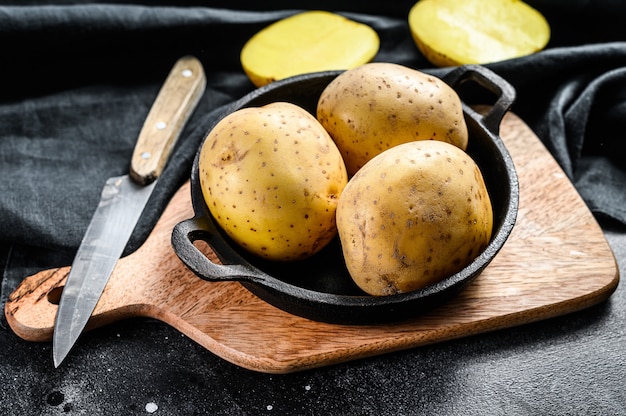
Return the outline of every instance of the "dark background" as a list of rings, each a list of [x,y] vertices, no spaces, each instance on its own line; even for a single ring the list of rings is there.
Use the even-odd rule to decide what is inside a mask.
[[[269,23],[305,8],[338,11],[375,27],[382,40],[377,60],[395,62],[443,75],[423,58],[411,39],[405,17],[414,1],[299,1],[234,1],[122,2],[0,1],[0,253],[2,305],[21,279],[42,269],[70,264],[97,201],[104,177],[125,173],[136,136],[167,70],[178,57],[191,52],[203,61],[208,80],[207,90],[159,184],[147,213],[127,247],[127,253],[138,247],[172,194],[188,176],[191,158],[220,108],[254,89],[239,65],[239,51],[247,39]],[[320,414],[555,415],[626,414],[626,334],[624,328],[626,293],[621,284],[609,301],[586,310],[550,320],[473,337],[289,375],[271,375],[252,372],[227,363],[164,324],[150,319],[131,319],[85,334],[60,369],[53,368],[51,344],[28,343],[15,336],[3,318],[0,329],[0,415],[100,414],[147,414],[146,404],[156,403],[158,415],[217,414]],[[533,128],[559,161],[603,227],[623,273],[626,266],[626,197],[623,141],[626,118],[626,3],[619,1],[536,1],[528,1],[545,15],[553,29],[549,47],[538,55],[487,65],[514,85],[519,95],[513,109]]]

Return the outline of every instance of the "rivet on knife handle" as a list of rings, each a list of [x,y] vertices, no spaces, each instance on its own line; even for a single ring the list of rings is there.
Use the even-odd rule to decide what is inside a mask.
[[[206,80],[202,65],[195,57],[187,56],[179,59],[171,70],[156,99],[145,121],[141,131],[131,160],[130,175],[133,180],[139,184],[144,185],[150,183],[159,177],[165,166],[167,160],[186,122],[191,115],[206,86]]]

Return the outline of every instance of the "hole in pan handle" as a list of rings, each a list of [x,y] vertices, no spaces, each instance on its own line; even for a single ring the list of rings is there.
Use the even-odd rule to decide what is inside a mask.
[[[456,90],[465,82],[472,81],[494,94],[497,98],[495,103],[486,114],[481,116],[477,114],[478,118],[482,120],[482,124],[495,135],[499,135],[499,127],[503,117],[513,104],[516,96],[516,92],[513,86],[494,72],[484,66],[478,65],[463,65],[450,72],[443,77],[444,81]],[[469,107],[464,105],[464,110],[468,112],[477,113]]]
[[[211,221],[205,217],[200,216],[182,221],[176,224],[172,232],[171,243],[177,255],[184,264],[200,278],[211,281],[246,281],[263,284],[268,276],[235,254],[233,250],[218,233]],[[210,260],[194,243],[199,240],[208,244],[211,249],[223,264],[218,264]],[[228,253],[238,261],[234,264],[229,263],[226,258],[218,253]]]

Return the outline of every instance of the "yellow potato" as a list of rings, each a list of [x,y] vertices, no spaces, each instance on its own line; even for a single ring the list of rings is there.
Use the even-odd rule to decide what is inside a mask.
[[[257,33],[243,47],[240,56],[243,69],[253,83],[259,87],[290,76],[319,71],[349,69],[371,61],[378,51],[380,43],[377,33],[370,27],[337,14],[324,11],[306,11],[278,21]]]
[[[464,150],[468,141],[468,134],[460,98],[454,90],[440,79],[398,64],[388,63],[370,63],[344,72],[334,79],[323,91],[318,102],[317,111],[317,118],[334,140],[343,156],[349,175],[352,175],[369,160],[378,154],[398,144],[419,140],[438,140],[451,143]]]
[[[399,145],[382,153],[370,161],[351,179],[341,195],[337,211],[337,225],[343,253],[349,273],[357,285],[366,292],[376,296],[410,292],[434,283],[460,270],[472,261],[487,245],[490,240],[493,226],[492,206],[479,167],[464,151],[447,143],[435,141],[418,141]]]
[[[410,10],[408,20],[413,38],[419,49],[430,62],[438,66],[453,66],[467,64],[484,64],[524,56],[542,50],[548,43],[550,36],[550,26],[542,14],[522,1],[516,0],[420,0]]]
[[[293,104],[277,102],[262,107],[241,109],[222,119],[209,133],[203,144],[199,158],[200,185],[207,205],[216,221],[233,240],[251,253],[270,260],[287,261],[303,259],[317,252],[331,241],[336,234],[335,216],[338,199],[347,182],[345,166],[338,150],[330,137],[313,116],[303,109]]]

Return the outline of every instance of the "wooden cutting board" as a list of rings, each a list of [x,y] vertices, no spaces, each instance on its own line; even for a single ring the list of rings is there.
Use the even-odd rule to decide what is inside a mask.
[[[509,239],[497,257],[469,287],[451,301],[419,317],[393,324],[362,326],[339,325],[316,322],[288,314],[262,301],[235,282],[206,282],[196,277],[182,265],[170,245],[171,231],[176,223],[193,216],[188,182],[174,197],[146,242],[134,253],[120,260],[93,314],[88,330],[132,316],[152,317],[166,322],[220,357],[245,368],[268,373],[288,373],[506,328],[573,312],[603,301],[613,293],[619,283],[619,273],[615,258],[599,226],[571,183],[534,133],[515,114],[507,114],[502,122],[500,133],[512,156],[518,172],[520,185],[520,204],[517,222]],[[18,336],[31,341],[50,341],[60,292],[70,267],[41,271],[25,279],[8,300],[5,311],[8,322]]]

